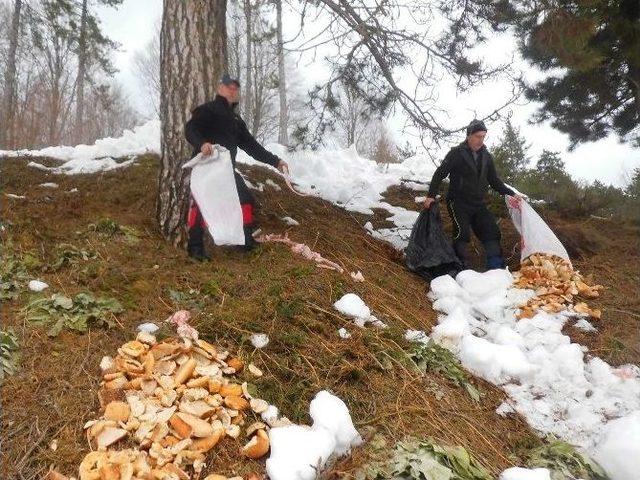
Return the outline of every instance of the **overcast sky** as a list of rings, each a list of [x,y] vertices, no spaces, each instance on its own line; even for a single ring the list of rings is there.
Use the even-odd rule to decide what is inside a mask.
[[[535,104],[513,106],[513,123],[520,127],[531,145],[530,154],[535,158],[544,148],[561,152],[569,173],[576,178],[592,181],[597,179],[605,183],[621,186],[625,184],[632,169],[640,166],[640,150],[619,144],[614,136],[597,142],[583,145],[572,152],[567,151],[568,143],[566,136],[545,125],[528,125],[527,120],[535,109]],[[121,44],[119,51],[115,53],[115,64],[118,69],[117,79],[124,85],[134,106],[144,113],[149,111],[145,102],[141,84],[132,70],[132,58],[137,50],[142,50],[152,37],[162,12],[162,0],[126,0],[117,8],[100,8],[99,13],[105,32],[109,37]],[[487,112],[493,110],[505,93],[505,83],[495,82],[463,95],[457,94],[454,89],[443,86],[439,96],[439,103],[448,110],[458,123],[465,122],[473,117],[473,112]],[[507,37],[497,38],[485,48],[486,54],[497,61],[511,57],[515,49],[514,41]],[[312,65],[301,63],[302,69],[314,69],[314,75],[303,75],[304,78],[318,78],[315,72],[326,71],[318,62],[322,62],[322,55],[318,55]],[[488,147],[500,137],[501,125],[489,125]],[[400,130],[400,120],[391,123],[395,130],[394,135],[401,145],[407,140]],[[296,27],[294,18],[289,27],[293,33]],[[538,72],[530,71],[531,76],[538,76]]]

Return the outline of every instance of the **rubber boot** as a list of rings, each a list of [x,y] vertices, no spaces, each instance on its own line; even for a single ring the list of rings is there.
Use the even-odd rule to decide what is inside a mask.
[[[253,250],[259,246],[259,242],[256,241],[253,236],[254,228],[253,226],[246,225],[243,227],[245,239],[245,244],[239,247],[240,250],[244,252],[249,252]]]
[[[456,254],[462,265],[463,270],[470,268],[469,265],[468,249],[469,243],[467,242],[462,242],[458,241],[453,243],[453,247]]]
[[[505,268],[505,262],[499,241],[495,240],[489,241],[483,243],[485,249],[486,259],[486,266],[487,270],[497,269],[501,269]]]
[[[200,262],[210,261],[212,259],[206,253],[204,245],[204,233],[202,227],[198,225],[193,227],[189,229],[188,246],[187,244],[188,255],[193,259]]]

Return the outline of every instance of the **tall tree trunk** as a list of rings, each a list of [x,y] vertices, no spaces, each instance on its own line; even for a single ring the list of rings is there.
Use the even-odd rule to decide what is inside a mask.
[[[184,137],[184,126],[193,108],[214,97],[218,79],[227,65],[226,0],[164,0],[161,34],[161,97],[160,114],[162,134],[161,141],[162,154],[159,178],[156,214],[162,235],[174,245],[183,244],[186,236],[185,225],[189,199],[189,172],[180,168],[191,155],[191,148]]]
[[[83,0],[80,27],[80,31],[78,45],[78,69],[76,83],[76,104],[75,127],[75,136],[77,144],[83,140],[84,124],[84,88],[86,73],[86,44],[87,28],[88,0]]]
[[[287,146],[289,142],[288,139],[288,113],[286,89],[287,87],[286,80],[284,51],[282,29],[282,0],[275,0],[277,15],[277,37],[278,63],[279,107],[279,125],[278,142],[282,145]]]
[[[245,82],[243,96],[244,101],[243,104],[243,115],[246,121],[250,121],[253,115],[252,101],[253,95],[252,79],[253,75],[252,70],[253,59],[252,54],[252,36],[253,38],[252,29],[252,6],[250,0],[244,0],[243,7],[245,16],[246,28],[246,49]]]
[[[7,146],[11,148],[13,144],[14,105],[16,96],[16,66],[17,44],[19,33],[21,8],[22,4],[22,0],[15,0],[9,42],[9,46],[7,64],[5,75],[5,83],[3,101],[0,111],[0,146]]]

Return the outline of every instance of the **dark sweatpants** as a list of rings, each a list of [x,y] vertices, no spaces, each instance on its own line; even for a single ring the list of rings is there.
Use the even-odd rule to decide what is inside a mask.
[[[471,239],[471,229],[484,245],[488,268],[504,268],[504,262],[500,245],[501,234],[494,215],[487,209],[486,205],[469,205],[452,199],[447,201],[447,207],[453,223],[453,245],[456,253],[465,266],[469,267],[468,256],[468,245]]]
[[[236,186],[242,210],[243,220],[243,225],[246,239],[251,236],[254,226],[254,219],[255,199],[241,176],[234,171]],[[196,248],[204,246],[204,233],[207,226],[196,203],[192,198],[188,215],[187,222],[189,230],[189,248]]]

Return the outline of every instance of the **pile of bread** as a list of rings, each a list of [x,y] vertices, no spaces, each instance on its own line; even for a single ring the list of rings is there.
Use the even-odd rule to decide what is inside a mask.
[[[153,334],[141,332],[134,341],[127,342],[119,348],[117,356],[103,358],[100,365],[103,378],[99,395],[103,416],[85,424],[86,435],[93,449],[82,461],[79,470],[80,480],[187,480],[200,477],[204,467],[206,454],[227,437],[238,440],[243,433],[249,439],[239,450],[239,454],[252,459],[260,458],[269,452],[268,425],[257,420],[257,416],[271,408],[265,400],[252,397],[245,383],[238,383],[236,375],[245,368],[244,362],[200,339],[172,338],[158,342]],[[245,369],[255,377],[261,376],[262,372],[252,364]],[[221,480],[226,478],[220,475],[209,475],[204,480]],[[288,422],[285,417],[277,422]]]
[[[544,254],[533,254],[524,260],[519,271],[514,273],[515,280],[514,287],[526,289],[533,289],[537,295],[520,307],[517,318],[532,318],[539,309],[551,313],[558,313],[562,311],[571,311],[597,319],[601,319],[601,310],[588,307],[584,300],[598,297],[604,287],[600,285],[591,286],[587,284],[581,274],[573,269],[572,265],[567,261],[556,256]]]

